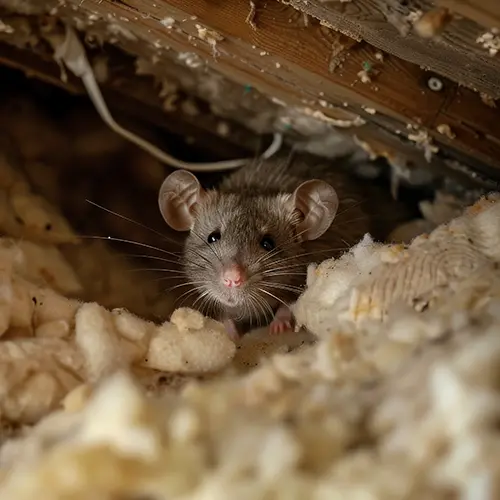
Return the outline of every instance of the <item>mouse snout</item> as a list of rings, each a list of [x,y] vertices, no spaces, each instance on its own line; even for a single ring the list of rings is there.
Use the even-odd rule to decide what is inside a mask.
[[[246,280],[246,275],[245,271],[240,265],[233,264],[224,268],[222,274],[222,280],[225,286],[232,288],[241,286]]]

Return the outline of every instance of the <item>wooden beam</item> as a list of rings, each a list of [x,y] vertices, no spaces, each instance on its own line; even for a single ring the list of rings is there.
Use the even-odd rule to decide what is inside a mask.
[[[443,79],[436,82],[443,86],[438,92],[429,88],[429,79],[432,75],[413,64],[383,53],[364,43],[358,43],[313,19],[307,19],[295,9],[272,0],[259,4],[253,13],[247,0],[233,0],[229,2],[216,2],[205,0],[158,0],[156,4],[143,0],[129,0],[125,3],[95,0],[74,0],[63,5],[49,0],[47,7],[52,13],[90,33],[115,42],[132,53],[156,61],[157,71],[161,74],[165,59],[172,49],[179,61],[198,58],[202,72],[205,65],[243,86],[253,87],[290,104],[305,107],[326,119],[336,118],[344,110],[361,115],[367,123],[376,125],[403,138],[428,134],[442,150],[463,155],[500,168],[500,125],[496,111],[484,104],[477,94],[457,87],[456,83]],[[436,130],[441,125],[448,125],[451,139]],[[361,136],[364,126],[349,128],[351,133]],[[227,101],[233,103],[235,96],[228,97]],[[371,81],[362,82],[367,75]],[[408,125],[414,126],[410,134]],[[194,56],[186,58],[186,52]]]
[[[379,49],[434,72],[460,84],[487,94],[495,98],[500,98],[500,58],[491,58],[487,49],[477,42],[478,38],[485,33],[485,28],[468,19],[453,19],[446,26],[443,32],[430,40],[422,38],[412,31],[412,19],[417,19],[420,14],[430,11],[436,6],[432,0],[411,0],[404,2],[397,0],[359,0],[347,2],[325,2],[317,0],[281,0],[320,20],[331,28],[355,39],[364,40]],[[474,1],[474,8],[470,2],[461,2],[454,0],[441,0],[442,6],[462,6],[460,11],[472,19],[477,20],[477,16],[472,14],[481,12]],[[482,4],[490,6],[489,11],[483,11],[482,17],[488,18],[500,28],[499,18],[500,2],[482,0]]]
[[[494,124],[496,112],[483,103],[476,93],[463,90],[458,94],[456,83],[442,79],[442,90],[436,92],[429,88],[428,81],[432,75],[415,65],[386,54],[380,62],[377,49],[363,43],[353,44],[352,40],[311,19],[306,27],[304,19],[295,9],[271,0],[256,9],[254,20],[255,28],[246,20],[251,8],[247,0],[215,3],[207,0],[160,0],[153,5],[147,0],[127,0],[127,4],[93,0],[82,3],[75,0],[71,7],[71,18],[75,16],[74,6],[87,14],[110,19],[134,33],[143,43],[132,44],[136,51],[147,41],[158,46],[170,46],[178,51],[186,51],[186,37],[192,43],[191,50],[202,57],[208,65],[242,84],[250,84],[272,96],[279,87],[320,108],[328,116],[330,106],[347,106],[368,121],[372,120],[367,108],[398,122],[393,128],[405,132],[408,123],[423,128],[439,143],[453,147],[466,154],[478,157],[482,162],[500,165],[500,142],[493,138],[500,137],[500,125]],[[455,137],[452,142],[435,129],[445,119]],[[367,63],[373,67],[372,81],[364,84],[360,75]],[[210,40],[204,29],[212,30],[221,40]],[[161,22],[166,19],[173,20],[174,26],[169,30]],[[482,136],[485,120],[489,126],[487,138]],[[471,108],[479,111],[473,120],[470,116]],[[455,111],[451,116],[445,112],[452,107]],[[481,123],[475,124],[479,115]]]
[[[500,29],[500,3],[496,0],[436,0],[438,5],[448,8],[448,9],[474,21],[479,24],[489,28],[495,28]]]

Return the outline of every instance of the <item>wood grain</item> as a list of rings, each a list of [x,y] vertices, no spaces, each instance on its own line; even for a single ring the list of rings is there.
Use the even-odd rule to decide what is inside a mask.
[[[437,4],[447,8],[484,26],[490,28],[500,28],[500,3],[496,0],[436,0]]]
[[[259,2],[254,16],[255,30],[246,20],[250,5],[244,0],[234,0],[230,2],[199,0],[166,0],[156,3],[154,9],[146,0],[127,0],[126,5],[94,2],[85,2],[84,6],[93,5],[93,12],[114,12],[115,19],[128,14],[131,22],[126,25],[135,29],[140,38],[157,40],[178,50],[185,50],[186,36],[191,38],[192,50],[201,56],[209,66],[244,85],[249,84],[268,94],[275,95],[294,95],[299,100],[308,102],[317,108],[320,101],[335,106],[348,105],[348,109],[360,114],[368,121],[372,120],[371,116],[363,111],[363,107],[375,109],[377,113],[397,122],[393,129],[405,130],[408,123],[427,128],[437,142],[475,156],[481,161],[500,166],[500,147],[495,140],[476,139],[469,134],[463,133],[466,143],[461,143],[462,120],[449,126],[458,130],[456,139],[450,142],[435,130],[442,108],[456,97],[457,84],[442,78],[443,88],[442,92],[432,92],[426,83],[433,74],[396,57],[386,54],[382,63],[377,60],[378,50],[362,42],[352,47],[352,41],[312,18],[306,27],[303,19],[293,8],[275,1]],[[216,45],[218,56],[214,59],[212,47],[198,37],[197,25],[214,30],[225,38]],[[343,43],[350,46],[342,63],[332,73],[329,68],[333,48]],[[369,84],[362,84],[358,75],[365,62],[369,62],[378,73]],[[477,95],[472,92],[468,94],[468,103],[473,103],[475,108],[490,112]],[[159,22],[168,16],[176,19],[176,29],[165,30]],[[489,132],[492,137],[500,137],[500,127],[495,125]],[[466,116],[469,108],[462,106],[459,111]],[[321,110],[328,116],[328,106]]]
[[[481,109],[490,114],[497,112],[488,108],[474,92],[459,88],[455,82],[442,78],[443,89],[437,93],[429,89],[428,80],[433,74],[390,54],[384,54],[366,43],[358,43],[312,18],[307,20],[296,9],[273,0],[259,2],[251,24],[247,20],[250,6],[247,0],[157,0],[156,4],[145,0],[110,1],[106,0],[76,0],[60,5],[54,0],[47,7],[54,7],[55,14],[89,32],[94,29],[102,36],[110,34],[109,25],[115,26],[112,39],[131,53],[155,60],[160,74],[163,67],[173,67],[163,62],[170,52],[196,54],[202,63],[194,71],[213,71],[242,86],[233,88],[226,100],[249,111],[254,105],[242,89],[249,86],[291,104],[318,110],[334,118],[341,108],[360,115],[369,123],[375,124],[387,131],[404,135],[408,124],[427,130],[442,150],[459,153],[500,168],[500,121],[481,118]],[[450,128],[456,132],[456,138],[452,140],[438,133],[434,127],[448,120]],[[362,83],[359,74],[370,63],[372,82]],[[174,21],[171,29],[165,28],[165,19]],[[193,92],[200,92],[199,81],[193,85]],[[381,30],[388,25],[384,17],[380,22]],[[359,127],[345,131],[355,134],[359,133]],[[190,79],[189,71],[182,78]],[[337,62],[332,67],[332,56]]]
[[[490,57],[487,50],[475,41],[485,32],[485,28],[468,19],[454,19],[440,36],[430,40],[424,39],[412,32],[412,24],[408,19],[411,14],[419,11],[426,12],[435,7],[433,0],[409,0],[405,2],[378,0],[354,0],[346,3],[336,2],[323,2],[319,0],[290,0],[290,4],[304,12],[327,23],[334,29],[354,38],[366,41],[375,47],[441,75],[470,88],[484,92],[496,98],[500,98],[500,57],[494,58]]]

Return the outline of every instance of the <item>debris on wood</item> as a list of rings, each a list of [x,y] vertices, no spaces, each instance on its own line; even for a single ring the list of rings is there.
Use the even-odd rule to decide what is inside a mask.
[[[306,26],[306,29],[309,25],[309,18],[308,14],[304,12],[303,15],[303,22],[305,28]]]
[[[222,121],[218,123],[217,128],[217,132],[220,136],[225,137],[229,136],[230,132],[230,127],[228,123],[223,121]]]
[[[413,24],[415,32],[420,36],[424,38],[432,38],[442,33],[452,18],[448,9],[441,7],[428,11],[417,19]]]
[[[11,26],[5,23],[1,20],[0,21],[0,32],[3,33],[10,34],[14,33],[14,28]]]
[[[357,73],[358,78],[360,78],[361,82],[365,84],[373,82],[372,81],[372,76],[376,76],[378,74],[378,70],[375,70],[372,64],[368,61],[364,61],[363,64],[363,69]]]
[[[484,33],[476,39],[476,43],[481,44],[484,49],[488,50],[489,55],[493,57],[499,52],[500,48],[500,38],[499,33],[497,29],[493,29],[489,31]]]
[[[423,16],[423,12],[420,10],[411,11],[411,12],[405,16],[405,19],[413,25],[419,21],[422,17]]]
[[[483,103],[487,105],[487,106],[491,108],[497,108],[495,100],[492,97],[485,93],[480,93],[480,97]]]
[[[420,11],[415,11],[405,15],[399,11],[399,0],[388,0],[379,4],[388,22],[397,29],[401,37],[406,37],[411,30],[413,23],[417,21],[423,13]]]
[[[441,124],[436,127],[436,128],[439,133],[446,136],[450,139],[455,139],[457,135],[453,132],[448,124]]]
[[[212,52],[215,58],[218,54],[217,47],[217,43],[224,40],[224,37],[219,33],[217,31],[211,30],[198,24],[195,25],[197,30],[198,38],[208,43],[212,48]]]
[[[424,151],[424,155],[428,163],[430,163],[433,154],[437,153],[440,149],[432,143],[432,139],[426,130],[419,130],[408,134],[408,140],[412,141],[421,146]],[[414,127],[410,126],[408,127],[411,129]]]
[[[346,59],[349,55],[349,50],[359,43],[356,41],[340,35],[337,40],[332,43],[332,50],[328,66],[329,72],[333,73]]]
[[[203,61],[196,53],[192,52],[180,52],[177,56],[179,60],[184,62],[188,67],[194,69],[203,66],[204,62]]]
[[[166,17],[161,20],[160,19],[160,24],[161,24],[168,29],[171,29],[175,24],[175,19],[171,17]]]
[[[255,22],[256,12],[256,5],[254,0],[249,0],[250,9],[248,14],[245,20],[246,23],[250,25],[250,26],[253,30],[257,30],[257,26]]]
[[[339,128],[345,128],[358,127],[363,125],[367,122],[360,117],[361,116],[356,116],[354,119],[350,120],[335,119],[326,115],[320,110],[314,110],[310,108],[305,107],[300,109],[305,115],[313,117],[323,121],[332,125]]]
[[[109,23],[107,26],[107,31],[112,35],[114,35],[118,37],[122,37],[130,41],[137,41],[137,36],[128,29],[117,23]]]

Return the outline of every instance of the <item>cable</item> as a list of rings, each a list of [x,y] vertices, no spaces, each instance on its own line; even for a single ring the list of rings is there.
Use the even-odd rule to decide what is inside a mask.
[[[107,106],[95,77],[94,72],[89,62],[84,48],[73,28],[66,26],[66,36],[63,43],[55,47],[54,57],[59,61],[64,62],[65,66],[81,79],[91,101],[104,122],[115,132],[149,153],[160,161],[174,168],[183,169],[194,172],[216,172],[240,168],[249,163],[250,159],[240,159],[202,163],[195,163],[185,162],[171,156],[152,144],[119,125],[112,116]],[[283,141],[282,134],[275,132],[273,142],[262,155],[263,159],[268,159],[280,149]]]

